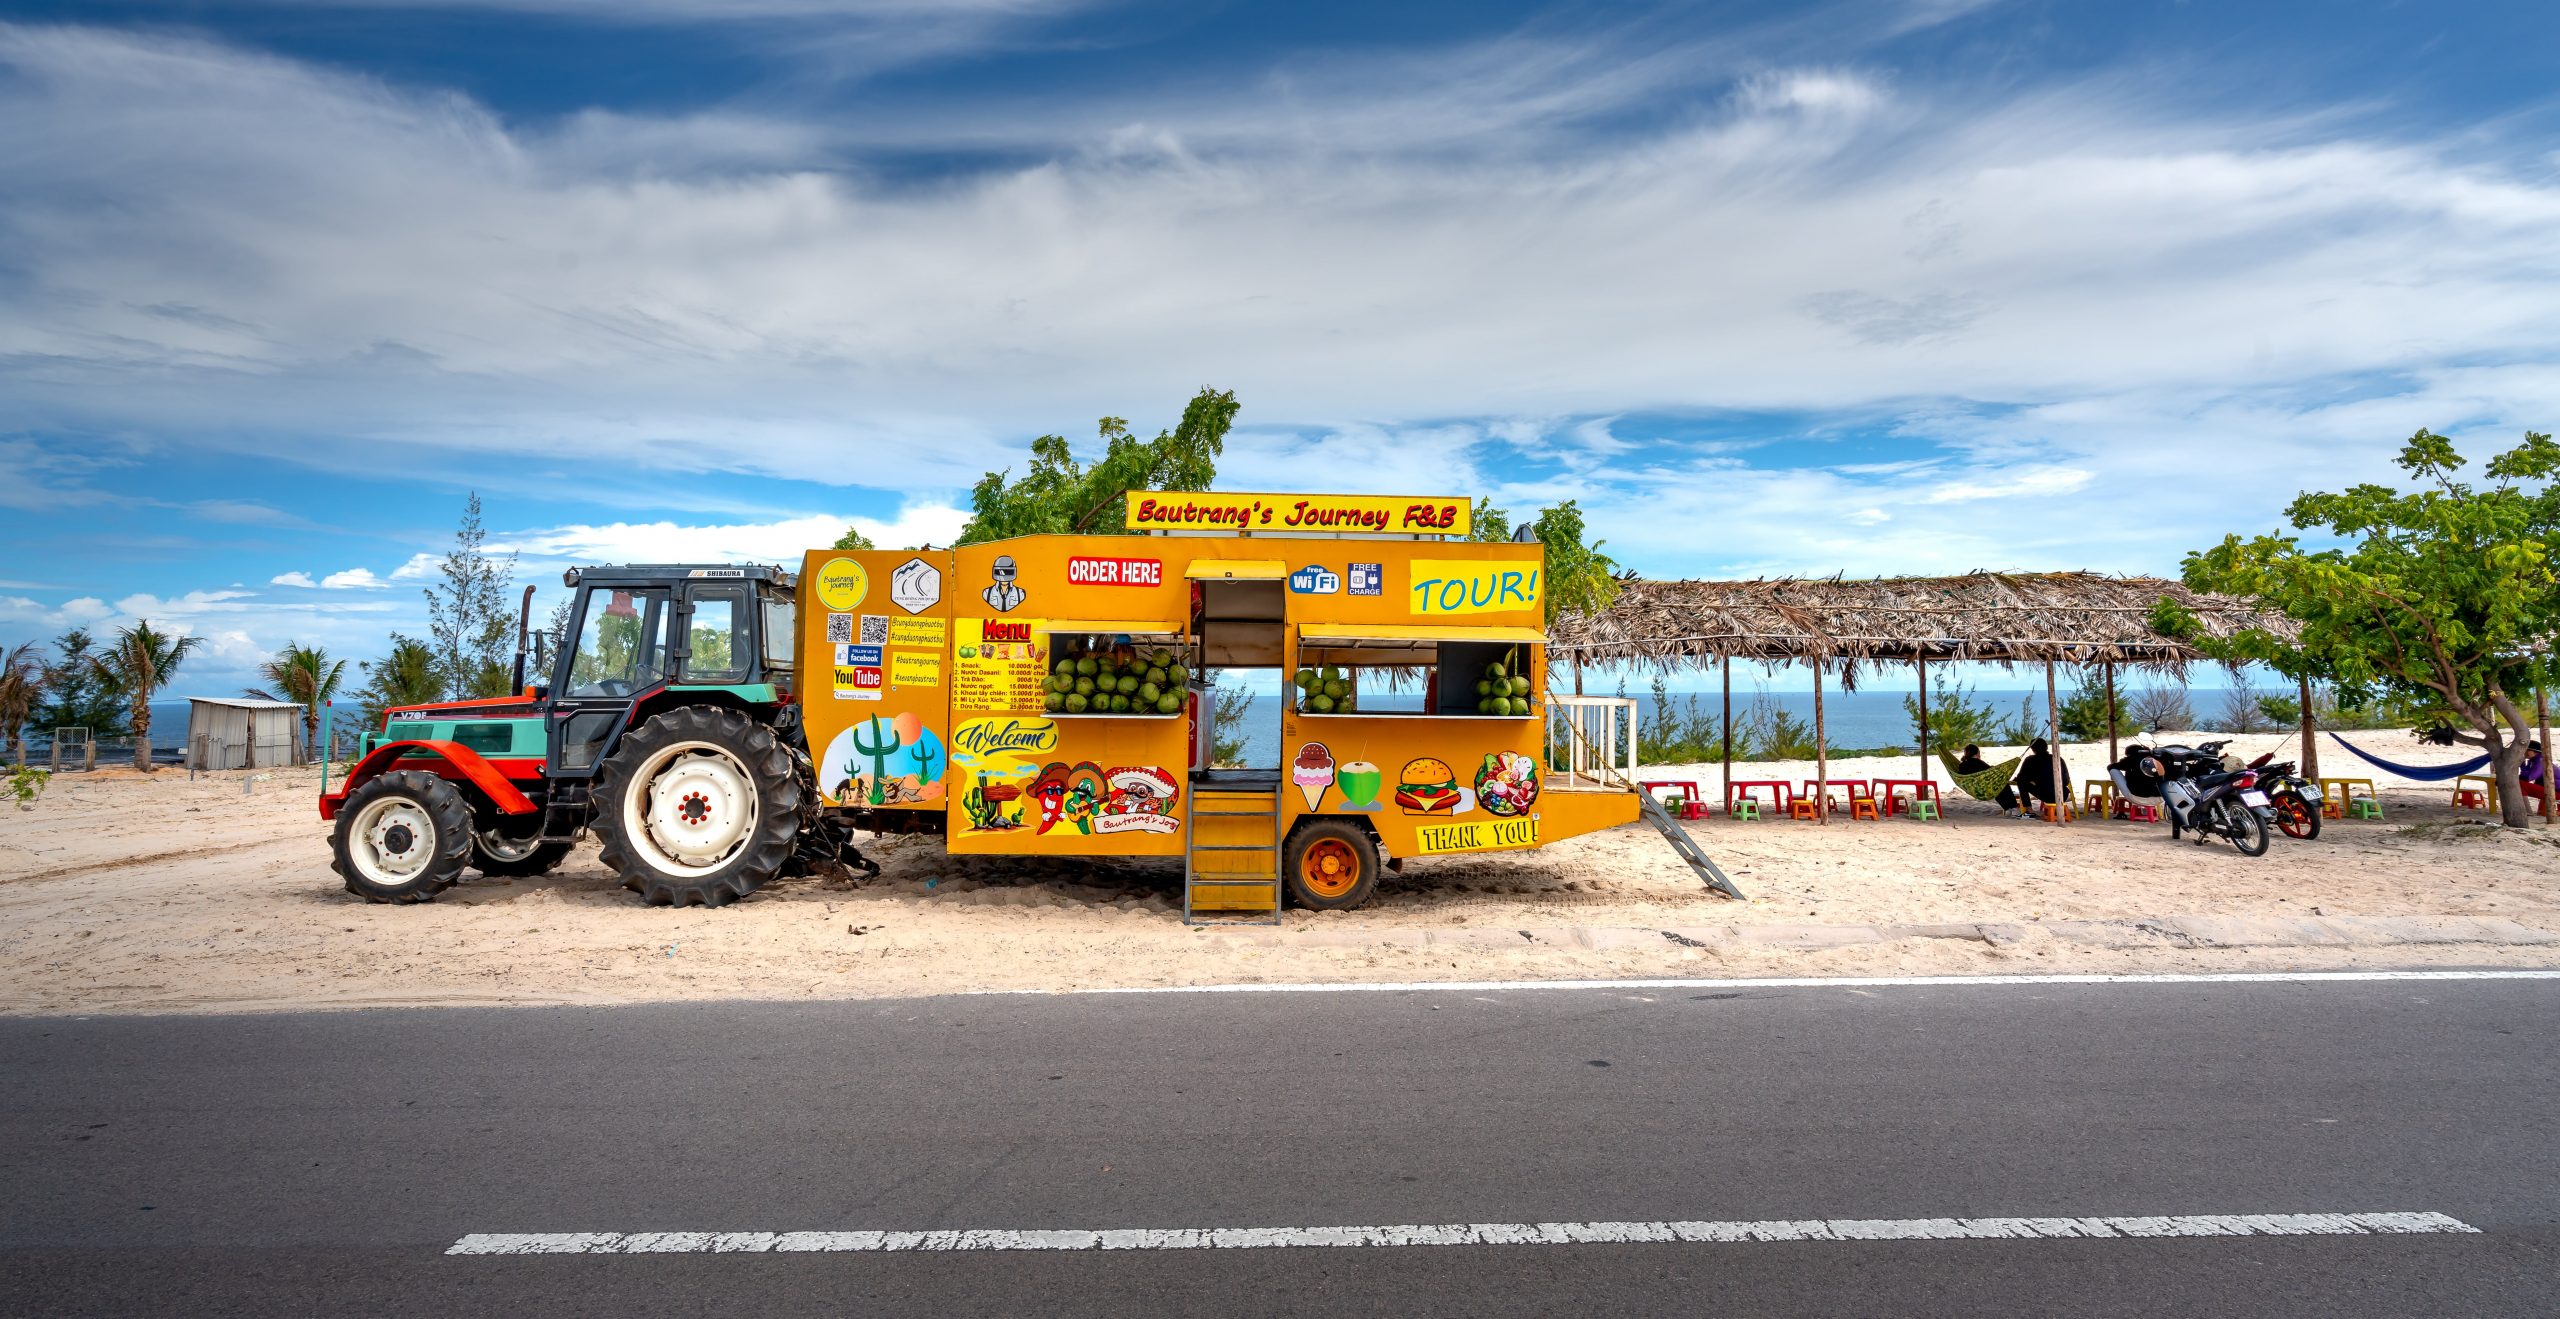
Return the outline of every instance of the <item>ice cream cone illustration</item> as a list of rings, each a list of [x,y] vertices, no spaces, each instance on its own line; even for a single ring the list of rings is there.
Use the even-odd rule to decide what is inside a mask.
[[[1310,742],[1302,746],[1292,766],[1292,781],[1299,789],[1310,811],[1318,809],[1326,790],[1335,781],[1335,764],[1329,750],[1320,743]]]

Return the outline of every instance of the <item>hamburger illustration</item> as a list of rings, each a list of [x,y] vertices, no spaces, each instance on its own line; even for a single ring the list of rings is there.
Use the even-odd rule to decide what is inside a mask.
[[[1404,767],[1393,799],[1409,815],[1448,815],[1457,812],[1463,797],[1456,785],[1454,771],[1445,761],[1424,756],[1408,762]]]

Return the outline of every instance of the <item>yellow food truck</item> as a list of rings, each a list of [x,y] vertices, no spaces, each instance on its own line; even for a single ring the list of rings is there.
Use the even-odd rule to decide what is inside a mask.
[[[1035,536],[938,551],[811,551],[803,562],[799,648],[803,718],[823,800],[873,830],[939,830],[958,854],[1184,857],[1187,912],[1273,912],[1282,898],[1315,909],[1355,907],[1408,858],[1520,849],[1636,820],[1642,801],[1625,778],[1554,772],[1545,759],[1544,547],[1469,541],[1466,499],[1143,492],[1130,494],[1126,522],[1147,536]],[[1257,700],[1254,713],[1278,724],[1278,768],[1212,768],[1213,670],[1268,669],[1286,677],[1280,710]]]
[[[319,802],[347,888],[375,902],[427,901],[468,868],[492,875],[542,874],[591,830],[605,865],[652,905],[716,905],[745,897],[776,876],[861,859],[851,831],[940,833],[962,855],[1183,857],[1186,916],[1277,917],[1284,900],[1317,910],[1356,907],[1410,858],[1521,850],[1647,816],[1709,885],[1735,892],[1685,833],[1636,789],[1632,702],[1548,695],[1542,545],[1470,541],[1468,500],[1143,491],[1129,496],[1124,522],[1142,535],[1027,537],[944,550],[809,551],[797,572],[757,565],[636,564],[570,570],[571,615],[558,656],[545,660],[524,608],[514,696],[387,710],[360,763]],[[1277,763],[1249,769],[1214,765],[1215,671],[1264,670],[1283,677],[1285,700],[1252,706],[1251,740],[1278,739]]]

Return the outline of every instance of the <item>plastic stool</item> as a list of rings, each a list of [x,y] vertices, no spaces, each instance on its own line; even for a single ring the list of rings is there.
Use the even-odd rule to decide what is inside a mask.
[[[2067,805],[2059,803],[2045,803],[2039,807],[2039,815],[2044,821],[2059,823],[2077,815]]]
[[[2455,792],[2453,798],[2453,806],[2459,809],[2483,810],[2486,806],[2482,794],[2477,789],[2463,789]]]
[[[1763,819],[1759,804],[1755,799],[1745,797],[1733,803],[1728,812],[1730,818],[1736,820],[1748,820],[1757,822]]]
[[[2162,818],[2159,806],[2153,804],[2140,802],[2125,802],[2124,806],[2125,818],[2130,821],[2156,823],[2160,822]]]
[[[1851,800],[1851,819],[1880,820],[1876,802],[1872,797],[1858,797]]]
[[[1927,798],[1912,799],[1908,804],[1907,813],[1912,820],[1936,820],[1940,818],[1936,802]]]
[[[1811,820],[1816,818],[1817,803],[1809,797],[1796,797],[1789,803],[1789,816],[1794,819]]]
[[[2346,804],[2349,816],[2353,818],[2380,820],[2384,818],[2382,809],[2375,799],[2358,797],[2352,799]]]

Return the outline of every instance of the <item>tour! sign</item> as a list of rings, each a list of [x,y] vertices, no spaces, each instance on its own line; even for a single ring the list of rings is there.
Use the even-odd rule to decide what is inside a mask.
[[[1453,496],[1431,497],[1279,494],[1240,492],[1182,492],[1132,491],[1126,496],[1125,525],[1131,530],[1182,532],[1212,530],[1333,533],[1378,532],[1464,537],[1470,533],[1472,505],[1467,498]]]

